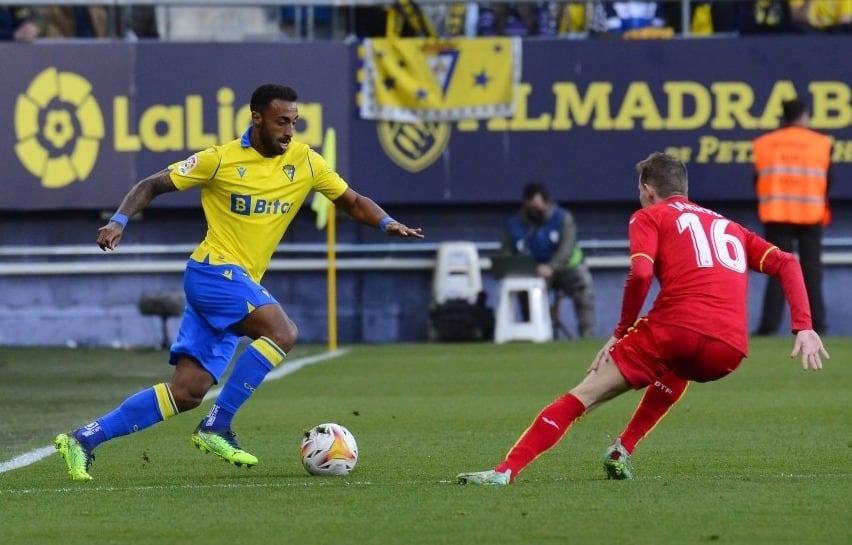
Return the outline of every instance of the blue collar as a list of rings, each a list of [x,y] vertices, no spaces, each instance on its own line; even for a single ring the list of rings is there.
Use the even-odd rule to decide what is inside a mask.
[[[251,135],[253,128],[250,124],[246,131],[242,135],[240,141],[241,147],[246,148],[251,147]]]

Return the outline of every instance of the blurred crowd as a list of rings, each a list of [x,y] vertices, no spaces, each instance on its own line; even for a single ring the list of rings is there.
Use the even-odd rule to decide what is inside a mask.
[[[28,43],[45,38],[104,38],[119,37],[123,39],[159,38],[155,8],[151,6],[126,6],[119,8],[101,5],[22,6],[0,6],[0,40]]]
[[[684,15],[684,5],[680,0],[658,1],[624,1],[578,0],[564,2],[484,3],[424,5],[423,9],[436,23],[441,34],[476,36],[507,35],[528,37],[539,36],[547,37],[560,36],[612,38],[666,38],[686,34],[697,36],[721,34],[790,33],[848,33],[852,27],[852,0],[693,0],[687,4],[686,19]]]
[[[59,6],[0,6],[0,40],[28,43],[40,39],[89,38],[239,41],[257,39],[335,39],[386,36],[388,32],[388,15],[391,11],[411,15],[412,7],[418,16],[426,18],[435,34],[446,36],[495,36],[650,39],[679,36],[740,35],[767,33],[849,33],[852,28],[852,0],[693,0],[685,5],[679,0],[655,1],[642,0],[628,1],[577,0],[542,2],[416,3],[409,0],[396,0],[389,5],[337,7],[232,7],[63,5]],[[403,35],[421,35],[417,25],[403,27]]]

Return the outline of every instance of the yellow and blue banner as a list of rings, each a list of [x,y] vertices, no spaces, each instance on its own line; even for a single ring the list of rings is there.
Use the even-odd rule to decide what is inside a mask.
[[[522,42],[518,37],[480,37],[451,39],[417,38],[378,38],[364,40],[363,61],[364,69],[360,101],[360,115],[364,119],[412,123],[426,121],[451,121],[513,116],[515,91],[521,80]]]

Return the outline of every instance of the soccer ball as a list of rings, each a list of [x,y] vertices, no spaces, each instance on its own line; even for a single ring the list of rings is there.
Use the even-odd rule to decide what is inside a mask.
[[[356,441],[351,432],[343,426],[335,423],[325,423],[316,426],[305,432],[301,442],[300,451],[303,465],[310,475],[335,475],[339,476],[348,475],[356,465],[358,458],[358,449]]]

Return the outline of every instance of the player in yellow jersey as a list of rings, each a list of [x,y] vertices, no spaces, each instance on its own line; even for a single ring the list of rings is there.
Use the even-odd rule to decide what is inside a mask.
[[[356,192],[310,147],[292,139],[298,118],[297,93],[290,87],[269,84],[258,87],[251,97],[252,124],[240,139],[202,151],[140,181],[130,190],[109,222],[98,230],[97,243],[104,250],[114,250],[122,238],[128,218],[141,211],[158,195],[199,186],[208,229],[206,236],[188,260],[184,276],[186,307],[177,338],[170,350],[170,363],[175,367],[171,379],[130,396],[113,411],[76,430],[56,436],[55,443],[73,480],[88,481],[94,448],[108,440],[142,430],[182,412],[196,408],[213,385],[220,380],[235,353],[241,335],[253,340],[238,358],[214,405],[192,435],[192,441],[201,451],[210,452],[235,465],[252,467],[259,462],[255,456],[240,448],[230,427],[235,413],[261,384],[267,373],[282,362],[297,340],[297,328],[278,302],[260,283],[273,253],[310,191],[319,191],[360,223],[380,228],[390,236],[424,238],[420,228],[410,228],[392,218],[372,200]]]

